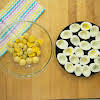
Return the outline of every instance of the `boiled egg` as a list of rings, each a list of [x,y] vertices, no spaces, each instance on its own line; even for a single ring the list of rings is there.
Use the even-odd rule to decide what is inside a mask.
[[[80,64],[83,65],[88,64],[90,62],[90,58],[86,55],[84,55],[84,56],[80,58]]]
[[[63,65],[67,62],[67,57],[62,53],[58,53],[57,56],[58,62]]]
[[[95,58],[99,55],[99,51],[97,50],[92,49],[92,51],[91,49],[88,53],[88,56],[91,58]]]
[[[89,30],[92,26],[92,24],[88,22],[83,22],[81,25],[81,29],[84,30]]]
[[[93,40],[92,42],[91,40],[91,47],[94,49],[100,49],[100,41]]]
[[[90,33],[91,37],[95,37],[97,33],[98,31],[99,33],[99,27],[94,25],[95,26],[92,26],[91,30],[90,28]]]
[[[80,64],[76,64],[75,67],[75,71],[74,72],[76,76],[81,76],[82,72],[82,66]]]
[[[79,62],[79,58],[74,54],[69,57],[70,62],[74,64],[78,64]]]
[[[72,55],[74,52],[73,47],[69,47],[65,49],[64,48],[63,53],[67,56]]]
[[[86,50],[90,50],[91,48],[91,46],[89,42],[85,41],[81,41],[80,46],[81,49]]]
[[[95,64],[100,66],[100,57],[96,57],[98,58],[95,58],[94,63],[95,61]]]
[[[62,49],[66,49],[68,46],[68,42],[65,40],[59,39],[61,40],[57,40],[56,44],[58,48]]]
[[[85,77],[89,77],[91,75],[91,71],[89,66],[88,65],[84,65],[82,69],[82,73]]]
[[[75,47],[74,51],[75,53],[78,57],[82,57],[84,55],[84,51],[79,47]]]
[[[72,32],[69,30],[63,30],[65,31],[61,32],[60,37],[63,39],[68,39],[72,36]]]
[[[77,35],[73,35],[70,40],[73,45],[78,46],[80,44],[80,40],[78,36]]]
[[[100,32],[97,32],[96,37],[96,41],[100,41]]]
[[[85,40],[90,38],[90,32],[89,31],[85,31],[83,30],[84,31],[80,31],[78,34],[80,38],[85,39]]]
[[[80,29],[80,25],[76,23],[72,24],[71,24],[69,28],[73,33],[74,31],[74,33],[79,31]]]
[[[73,73],[75,69],[75,68],[71,62],[67,62],[64,66],[65,70],[70,73]]]
[[[100,65],[96,65],[95,63],[91,63],[90,66],[91,71],[94,72],[100,72]]]

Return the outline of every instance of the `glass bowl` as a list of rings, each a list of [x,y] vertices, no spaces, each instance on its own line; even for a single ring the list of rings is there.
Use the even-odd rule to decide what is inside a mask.
[[[39,63],[35,64],[27,65],[29,67],[23,66],[23,67],[13,61],[13,59],[12,55],[7,52],[2,56],[0,58],[0,67],[2,70],[7,72],[11,74],[11,75],[16,77],[17,78],[30,78],[34,76],[44,70],[48,64],[51,58],[52,54],[52,43],[49,33],[40,25],[31,21],[19,21],[15,22],[9,25],[7,25],[2,29],[0,36],[5,32],[5,29],[6,31],[8,27],[9,28],[9,30],[12,25],[21,24],[28,24],[26,23],[30,24],[31,28],[30,26],[27,30],[24,31],[30,34],[28,35],[32,35],[34,36],[38,39],[42,39],[43,41],[43,45],[41,47],[41,54]],[[14,32],[13,33],[14,35]]]

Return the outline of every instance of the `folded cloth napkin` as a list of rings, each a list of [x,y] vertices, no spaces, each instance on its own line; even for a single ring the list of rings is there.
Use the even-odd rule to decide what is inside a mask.
[[[3,56],[6,52],[8,47],[7,44],[9,40],[11,41],[15,41],[16,38],[22,35],[31,27],[32,23],[25,22],[24,24],[24,22],[20,22],[16,23],[14,22],[21,21],[31,21],[35,22],[38,17],[43,13],[45,9],[38,3],[34,0],[13,0],[11,1],[10,1],[8,5],[2,10],[0,12],[0,56]],[[16,24],[11,24],[11,23],[15,23]]]

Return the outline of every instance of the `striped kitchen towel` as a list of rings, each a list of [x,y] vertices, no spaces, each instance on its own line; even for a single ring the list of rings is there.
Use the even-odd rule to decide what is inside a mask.
[[[10,1],[8,5],[2,10],[0,12],[0,56],[3,56],[6,52],[8,47],[7,44],[9,40],[11,41],[15,41],[16,38],[22,35],[31,27],[32,23],[24,22],[18,22],[17,24],[17,21],[31,21],[35,22],[38,17],[43,13],[45,9],[38,3],[34,0],[14,0]],[[14,23],[16,24],[11,24]]]

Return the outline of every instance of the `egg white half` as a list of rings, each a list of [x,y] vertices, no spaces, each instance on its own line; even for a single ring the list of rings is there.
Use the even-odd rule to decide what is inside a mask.
[[[64,66],[66,71],[70,73],[73,73],[75,69],[75,68],[71,62],[67,62]]]
[[[84,55],[84,56],[80,58],[80,63],[81,65],[85,65],[89,63],[90,62],[90,58],[86,55]]]
[[[63,65],[68,61],[66,56],[62,53],[58,53],[57,56],[58,62]]]
[[[90,38],[90,32],[88,31],[80,31],[78,34],[80,38],[85,39],[85,40]]]
[[[100,66],[95,64],[96,63],[91,63],[90,66],[91,71],[94,72],[100,72]]]
[[[92,26],[92,24],[88,22],[83,22],[81,25],[81,29],[84,30],[89,30]]]
[[[76,64],[75,67],[75,71],[74,72],[76,76],[81,76],[82,72],[82,66],[80,64]]]
[[[99,53],[100,54],[98,50],[95,50],[93,49],[88,52],[88,56],[91,58],[95,58],[98,57]]]
[[[72,24],[71,24],[69,28],[73,33],[74,31],[74,33],[79,31],[80,29],[80,25],[76,23]]]
[[[98,58],[97,56],[94,60],[95,64],[100,66],[100,55]]]
[[[96,37],[96,41],[100,41],[100,32],[97,32]]]
[[[56,44],[58,48],[62,49],[66,49],[68,46],[68,42],[65,40],[59,39],[61,40],[57,40]]]
[[[89,66],[88,65],[84,65],[86,66],[83,66],[82,73],[85,77],[89,77],[91,75],[91,71]]]
[[[65,31],[61,32],[60,37],[63,39],[68,39],[72,36],[72,32],[69,30],[63,30]]]
[[[91,47],[94,49],[100,49],[100,41],[93,40],[92,42],[91,40]]]
[[[97,33],[98,31],[99,33],[99,27],[94,25],[95,26],[92,26],[91,30],[90,28],[90,33],[91,37],[95,37]]]
[[[77,35],[73,35],[70,40],[73,45],[78,46],[80,44],[80,40],[78,36]]]
[[[91,46],[89,42],[85,41],[81,41],[80,44],[80,48],[84,50],[90,50],[91,48]]]
[[[84,51],[79,47],[75,47],[74,51],[75,53],[78,57],[82,57],[84,55]]]
[[[79,58],[74,54],[69,57],[70,62],[72,62],[74,64],[78,64],[79,62]]]
[[[69,47],[65,49],[64,48],[63,53],[67,56],[71,55],[75,52],[74,51],[73,47]]]

